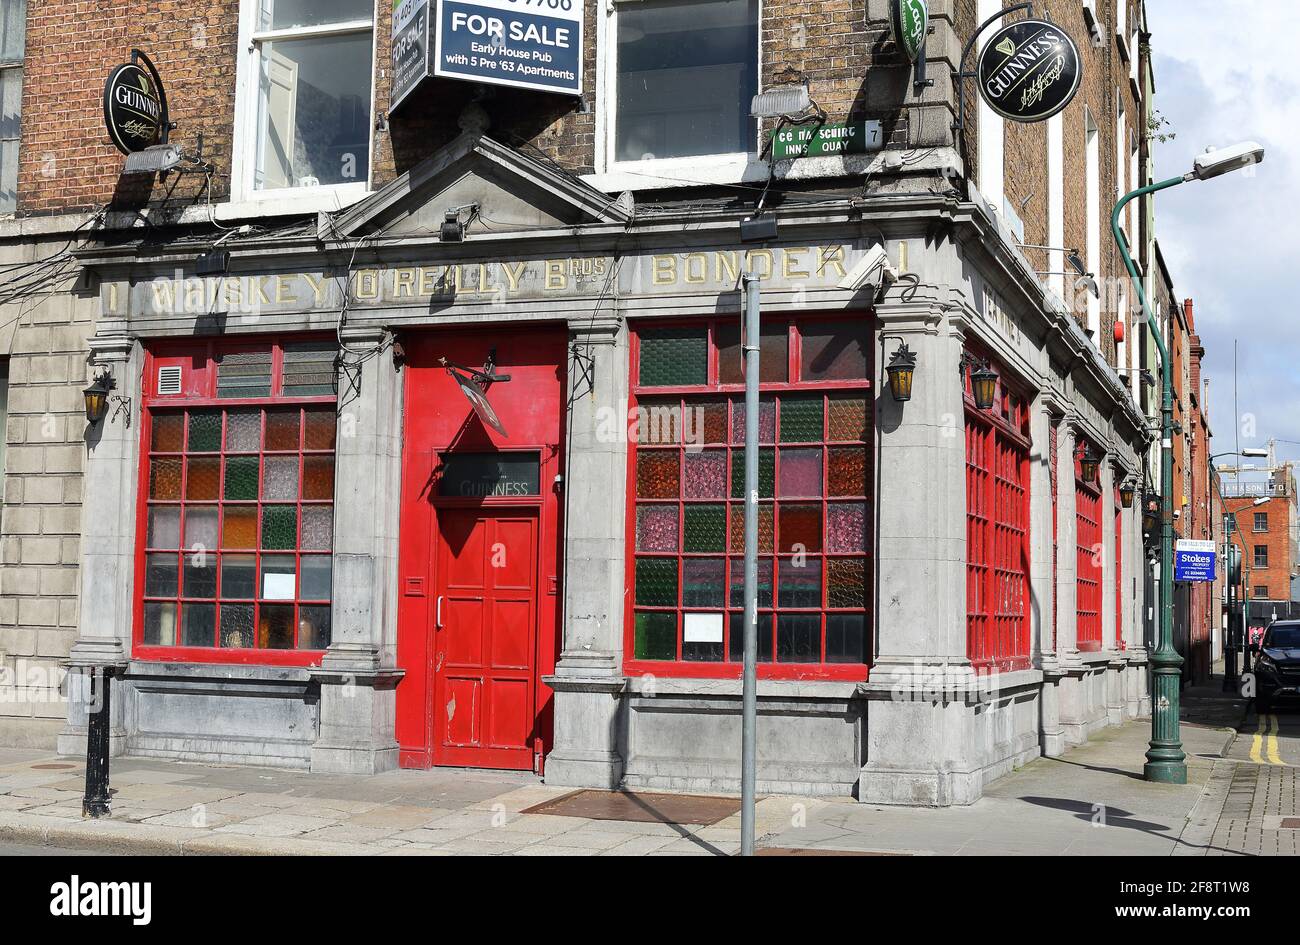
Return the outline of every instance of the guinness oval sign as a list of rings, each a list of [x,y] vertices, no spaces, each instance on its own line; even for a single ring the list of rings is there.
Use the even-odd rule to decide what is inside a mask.
[[[981,96],[993,111],[1007,119],[1024,123],[1044,121],[1062,110],[1072,101],[1080,85],[1082,70],[1078,48],[1066,32],[1054,23],[1027,18],[1002,28],[983,47],[978,60],[977,73]]]
[[[116,67],[107,80],[104,92],[104,117],[109,136],[120,151],[130,154],[164,142],[164,131],[167,125],[166,100],[155,71],[134,61]]]

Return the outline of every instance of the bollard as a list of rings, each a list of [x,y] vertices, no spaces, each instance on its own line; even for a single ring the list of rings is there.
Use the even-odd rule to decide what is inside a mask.
[[[96,671],[93,667],[88,670],[90,685],[90,700],[87,715],[87,744],[85,793],[83,799],[83,817],[100,818],[110,815],[109,766],[110,728],[110,687],[112,672],[108,667],[98,669],[99,683],[98,699],[95,691]]]

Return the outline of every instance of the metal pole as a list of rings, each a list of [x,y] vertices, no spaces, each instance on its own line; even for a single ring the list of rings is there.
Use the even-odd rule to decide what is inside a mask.
[[[110,686],[112,671],[105,666],[97,670],[91,667],[88,671],[90,698],[87,715],[88,727],[85,791],[83,798],[83,816],[93,818],[107,817],[110,813],[109,765],[110,731]],[[100,682],[97,695],[95,684],[97,672]]]
[[[757,650],[757,579],[760,343],[760,280],[751,273],[745,275],[745,338],[743,346],[746,384],[745,399],[744,611],[743,644],[741,818],[741,856],[753,856],[755,841],[757,683],[756,676]]]
[[[1144,773],[1145,780],[1167,783],[1186,784],[1186,761],[1180,738],[1180,681],[1182,660],[1173,645],[1173,526],[1172,477],[1173,397],[1170,359],[1160,326],[1151,308],[1121,227],[1121,215],[1126,205],[1136,198],[1184,183],[1189,178],[1182,176],[1134,190],[1119,201],[1112,214],[1113,235],[1139,298],[1160,357],[1162,382],[1161,443],[1161,493],[1160,610],[1156,648],[1151,658],[1153,683],[1152,732]]]

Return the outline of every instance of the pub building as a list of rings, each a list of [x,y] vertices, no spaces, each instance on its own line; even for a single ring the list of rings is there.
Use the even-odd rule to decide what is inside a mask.
[[[89,434],[83,521],[81,625],[70,663],[114,672],[111,739],[114,753],[352,773],[439,766],[533,770],[551,785],[728,792],[739,787],[744,408],[740,337],[743,276],[760,279],[762,309],[758,574],[758,790],[855,796],[866,803],[971,804],[990,781],[1042,753],[1056,755],[1100,728],[1148,712],[1140,510],[1123,507],[1118,486],[1140,475],[1149,435],[1127,389],[975,188],[888,187],[864,197],[861,176],[881,155],[828,159],[859,170],[764,209],[776,235],[741,240],[755,202],[612,192],[503,142],[468,108],[461,135],[347,209],[285,227],[222,235],[220,267],[202,240],[107,239],[79,253],[101,296],[90,361],[113,380],[113,404]],[[60,750],[85,751],[86,703],[73,700]],[[940,177],[951,148],[911,171]],[[882,250],[888,267],[858,278]]]

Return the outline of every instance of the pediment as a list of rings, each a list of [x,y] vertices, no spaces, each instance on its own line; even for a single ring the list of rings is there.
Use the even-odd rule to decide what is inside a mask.
[[[322,238],[352,238],[382,233],[387,237],[436,238],[447,211],[476,204],[480,207],[480,230],[507,232],[540,228],[628,222],[632,214],[626,203],[595,189],[546,162],[526,155],[481,134],[465,133],[382,189],[328,222],[322,221]]]

